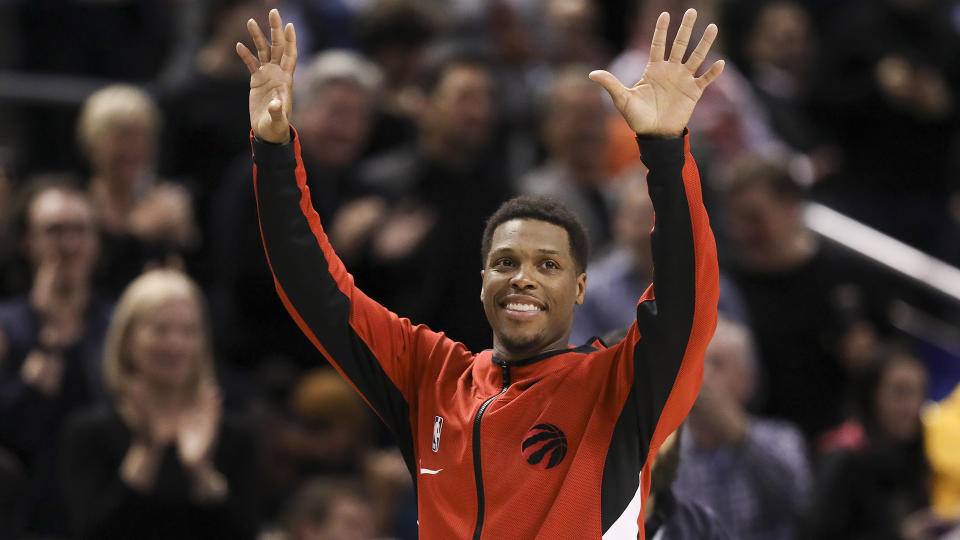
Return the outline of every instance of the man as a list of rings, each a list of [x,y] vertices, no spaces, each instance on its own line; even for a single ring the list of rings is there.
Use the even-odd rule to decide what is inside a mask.
[[[34,274],[29,294],[0,303],[0,358],[0,447],[9,448],[24,464],[28,479],[25,507],[27,531],[31,533],[64,533],[65,528],[60,509],[56,462],[59,429],[70,412],[93,403],[103,396],[100,374],[100,355],[112,307],[93,292],[93,273],[99,251],[99,240],[93,206],[87,194],[70,184],[51,180],[46,183],[38,181],[27,185],[22,223],[24,251]]]
[[[414,144],[405,145],[369,160],[361,169],[359,180],[375,194],[344,208],[337,217],[332,242],[351,269],[359,285],[387,308],[430,327],[442,326],[447,335],[476,351],[490,346],[490,333],[476,300],[475,291],[461,285],[476,278],[476,255],[484,221],[507,196],[502,155],[495,151],[494,131],[497,115],[494,80],[486,59],[470,53],[454,53],[433,63],[422,78],[423,103],[416,117],[418,136]],[[362,235],[355,234],[351,242],[345,240],[343,223],[357,222],[357,212],[370,214],[362,206],[373,200],[385,206]]]
[[[542,127],[548,154],[547,163],[523,176],[518,186],[521,193],[548,196],[562,202],[578,215],[587,227],[592,248],[603,248],[611,239],[609,189],[611,182],[604,167],[608,144],[608,134],[606,128],[607,105],[603,90],[584,77],[581,68],[568,68],[557,76],[550,93]],[[643,233],[649,233],[650,227]]]
[[[872,321],[882,321],[886,310],[882,303],[884,276],[843,249],[820,242],[803,221],[804,194],[783,166],[755,156],[743,155],[732,164],[721,193],[729,216],[732,262],[726,270],[743,296],[753,328],[764,375],[760,414],[786,419],[798,425],[810,441],[841,421],[846,390],[851,377],[868,362],[877,338]]]
[[[286,537],[290,540],[369,540],[375,538],[374,518],[375,514],[369,499],[359,485],[351,482],[317,478],[310,481],[301,488],[291,502],[285,516]]]
[[[683,430],[679,428],[664,440],[653,460],[651,493],[648,498],[645,510],[645,532],[654,540],[728,540],[730,536],[715,513],[710,507],[691,500],[679,499],[674,492],[673,485],[676,480],[681,459],[681,444],[680,440]]]
[[[756,369],[751,336],[746,327],[720,316],[714,337],[706,351],[704,384],[683,430],[681,456],[682,464],[675,486],[678,496],[711,507],[734,539],[790,540],[798,537],[798,522],[809,504],[812,479],[807,461],[803,436],[797,428],[786,422],[755,418],[746,411],[746,404],[752,399]]]
[[[550,200],[522,198],[509,201],[491,217],[483,236],[482,304],[493,330],[494,349],[475,354],[443,335],[396,316],[359,291],[332,249],[311,206],[296,135],[289,125],[290,87],[296,60],[295,32],[274,10],[270,14],[272,45],[252,20],[249,25],[260,59],[238,43],[238,52],[252,73],[250,99],[258,206],[265,247],[281,298],[306,335],[349,380],[393,430],[418,489],[420,536],[426,538],[586,538],[643,538],[643,504],[650,487],[650,458],[667,435],[679,425],[695,399],[702,375],[702,357],[715,325],[718,288],[715,244],[700,197],[699,179],[685,136],[685,125],[704,88],[723,71],[720,61],[699,78],[694,76],[716,36],[716,26],[710,25],[686,64],[681,63],[697,13],[690,9],[685,15],[668,60],[664,60],[669,14],[659,17],[645,79],[628,89],[607,72],[595,71],[590,76],[606,88],[637,137],[647,165],[654,207],[659,211],[652,247],[658,282],[640,298],[636,321],[617,347],[568,346],[574,306],[584,300],[587,245],[585,232],[570,211]]]
[[[215,334],[220,340],[217,350],[234,364],[249,370],[258,369],[267,355],[285,357],[305,368],[314,349],[300,337],[300,333],[273,294],[270,272],[262,257],[263,250],[257,223],[248,217],[257,209],[255,199],[249,189],[252,179],[248,157],[237,156],[216,193],[210,225],[214,275],[211,293]],[[305,140],[309,136],[311,143],[303,146],[303,158],[311,172],[311,193],[314,204],[329,233],[333,217],[341,207],[360,195],[355,166],[367,142],[370,130],[374,97],[379,90],[379,70],[357,54],[341,50],[330,50],[318,55],[301,67],[296,92],[298,105],[294,120]]]
[[[591,261],[588,268],[590,277],[584,302],[577,310],[571,334],[571,343],[582,343],[594,336],[601,336],[606,344],[610,344],[609,336],[629,326],[636,316],[636,300],[653,281],[654,276],[650,232],[656,220],[645,177],[637,169],[622,179],[617,187],[617,201],[610,227],[613,233],[613,246],[609,252]],[[746,308],[735,286],[722,271],[719,276],[720,292],[717,311],[736,320],[746,320]]]

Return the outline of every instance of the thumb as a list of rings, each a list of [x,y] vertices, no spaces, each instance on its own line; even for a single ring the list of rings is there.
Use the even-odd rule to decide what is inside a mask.
[[[273,122],[284,121],[282,102],[279,98],[274,98],[268,105],[268,111],[270,115]]]
[[[615,102],[617,101],[625,88],[619,80],[612,74],[604,70],[594,70],[587,75],[591,80],[599,84],[608,92]]]

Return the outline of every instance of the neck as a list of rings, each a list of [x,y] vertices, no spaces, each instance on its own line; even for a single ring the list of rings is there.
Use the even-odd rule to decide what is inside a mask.
[[[147,386],[149,391],[152,403],[159,409],[165,412],[176,412],[185,406],[188,400],[184,389],[176,388],[164,384],[152,382],[148,382]]]
[[[569,331],[566,335],[550,344],[542,347],[512,348],[503,343],[495,336],[494,339],[493,354],[496,359],[505,363],[510,364],[520,362],[546,353],[565,350],[569,348]]]

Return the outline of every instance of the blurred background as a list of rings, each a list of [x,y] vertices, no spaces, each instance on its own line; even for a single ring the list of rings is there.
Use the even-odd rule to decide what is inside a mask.
[[[416,538],[416,501],[411,481],[391,435],[300,333],[279,302],[261,248],[252,183],[247,96],[250,75],[233,50],[237,41],[251,44],[244,23],[276,7],[296,25],[300,52],[293,111],[314,202],[329,236],[362,290],[397,313],[442,331],[476,351],[491,347],[491,333],[477,299],[480,238],[484,220],[505,198],[522,193],[551,195],[570,205],[589,229],[592,247],[586,303],[577,311],[572,342],[607,335],[609,346],[634,317],[635,301],[654,278],[648,236],[654,217],[633,135],[588,71],[604,67],[630,85],[643,74],[655,17],[666,9],[675,23],[687,6],[699,9],[696,38],[710,21],[721,28],[712,56],[727,59],[726,71],[702,97],[689,126],[721,262],[721,323],[708,352],[704,388],[672,452],[654,476],[655,505],[648,512],[648,533],[689,515],[672,509],[691,505],[730,538],[925,539],[960,537],[960,145],[960,1],[944,0],[5,0],[0,15],[0,538]]]

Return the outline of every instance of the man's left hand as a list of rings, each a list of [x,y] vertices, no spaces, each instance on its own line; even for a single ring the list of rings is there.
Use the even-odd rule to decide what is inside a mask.
[[[669,138],[681,136],[703,91],[723,71],[724,61],[719,59],[702,76],[696,77],[696,73],[706,57],[718,32],[716,25],[708,25],[700,41],[686,62],[681,62],[687,50],[697,13],[694,9],[688,9],[684,15],[673,44],[669,58],[665,60],[666,40],[670,18],[667,12],[662,13],[658,19],[653,37],[648,64],[640,81],[628,89],[611,73],[601,70],[594,71],[589,74],[590,79],[602,85],[612,97],[614,104],[634,131],[639,135]]]

